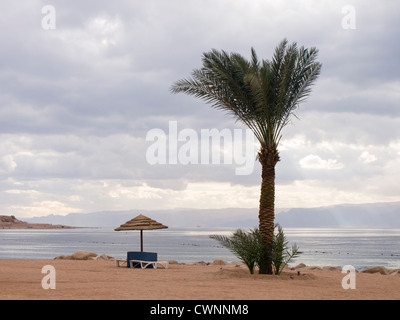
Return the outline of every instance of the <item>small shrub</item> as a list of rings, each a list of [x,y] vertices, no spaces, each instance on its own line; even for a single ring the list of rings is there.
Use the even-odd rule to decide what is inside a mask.
[[[256,266],[260,267],[264,262],[264,254],[263,254],[265,246],[258,228],[254,228],[247,232],[240,229],[234,232],[232,236],[230,237],[218,235],[211,235],[210,238],[218,241],[222,245],[228,249],[237,257],[246,264],[251,274],[253,274]],[[278,224],[274,227],[278,229],[274,236],[272,248],[272,261],[275,274],[279,275],[285,266],[293,259],[299,256],[299,251],[296,244],[289,249],[288,243],[289,243],[281,227]]]
[[[273,241],[272,250],[272,259],[273,265],[275,272],[275,274],[279,275],[286,265],[293,259],[299,257],[299,248],[295,243],[289,250],[289,242],[286,237],[281,226],[278,224],[274,227],[278,229],[278,232],[275,232]]]
[[[228,249],[237,257],[246,264],[251,274],[253,274],[257,259],[259,247],[259,240],[256,234],[256,229],[246,232],[240,229],[239,229],[233,233],[232,237],[223,236],[219,235],[211,235],[210,238],[218,241],[222,245]]]

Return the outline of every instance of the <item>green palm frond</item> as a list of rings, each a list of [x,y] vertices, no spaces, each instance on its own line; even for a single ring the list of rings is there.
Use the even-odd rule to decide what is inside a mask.
[[[209,52],[203,54],[203,68],[193,70],[191,79],[184,79],[176,82],[170,90],[174,93],[182,92],[203,100],[216,108],[230,113],[238,120],[246,124],[253,132],[263,147],[276,149],[279,143],[282,129],[286,126],[300,103],[304,102],[310,93],[312,85],[320,74],[321,64],[315,61],[319,51],[315,48],[305,49],[304,47],[298,48],[296,42],[288,46],[287,40],[285,38],[275,50],[272,60],[259,60],[254,49],[251,49],[251,61],[247,60],[238,53],[229,53],[213,49]]]

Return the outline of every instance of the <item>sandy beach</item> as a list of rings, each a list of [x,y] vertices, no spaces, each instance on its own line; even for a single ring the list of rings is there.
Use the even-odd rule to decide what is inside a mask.
[[[127,300],[273,300],[277,299],[314,300],[336,300],[373,299],[400,300],[400,277],[389,275],[356,273],[356,290],[343,290],[342,280],[346,275],[339,270],[310,270],[306,267],[298,277],[296,270],[285,270],[281,276],[255,274],[251,276],[245,267],[232,264],[220,266],[216,265],[170,264],[168,269],[139,269],[117,268],[114,261],[97,260],[93,261],[55,260],[0,260],[0,300],[28,299],[33,300],[82,300],[91,299],[102,300],[106,299]],[[42,273],[42,268],[47,265],[53,266],[56,271],[56,289],[42,289],[42,279],[47,275]]]

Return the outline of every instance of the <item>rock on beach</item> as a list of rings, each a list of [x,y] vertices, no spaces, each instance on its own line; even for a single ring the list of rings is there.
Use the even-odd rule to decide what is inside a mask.
[[[56,257],[53,259],[62,260],[95,260],[99,259],[102,260],[116,260],[112,257],[104,254],[100,255],[94,252],[85,251],[81,250],[78,250],[78,251],[68,256],[64,256],[64,255]]]
[[[386,268],[382,266],[375,266],[377,267],[370,268],[363,271],[361,272],[364,273],[374,274],[378,273],[382,275],[389,275],[396,276],[400,276],[400,269],[392,269]]]

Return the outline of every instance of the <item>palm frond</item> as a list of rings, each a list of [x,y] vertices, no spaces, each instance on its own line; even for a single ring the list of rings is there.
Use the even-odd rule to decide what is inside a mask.
[[[279,143],[282,129],[287,125],[299,104],[305,101],[311,91],[311,87],[320,74],[321,64],[315,61],[319,51],[315,48],[305,49],[304,47],[298,48],[296,42],[289,45],[285,38],[275,50],[272,60],[259,60],[253,47],[251,51],[251,61],[247,60],[238,53],[229,53],[213,49],[209,52],[203,54],[203,67],[192,71],[192,78],[180,80],[173,84],[171,90],[174,94],[182,92],[203,100],[214,108],[228,112],[251,129],[263,147],[276,149]]]

